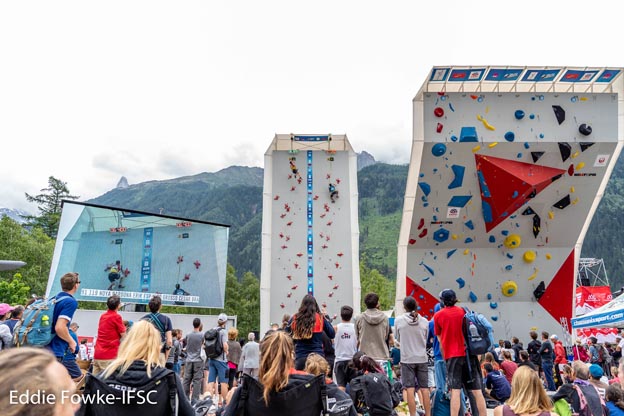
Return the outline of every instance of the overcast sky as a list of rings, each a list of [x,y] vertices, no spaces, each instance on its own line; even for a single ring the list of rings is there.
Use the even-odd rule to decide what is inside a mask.
[[[617,2],[592,3],[576,1],[369,1],[211,1],[46,1],[0,1],[0,206],[36,211],[24,199],[24,192],[36,195],[52,175],[67,182],[71,192],[85,201],[112,189],[123,174],[132,184],[215,171],[231,165],[263,166],[263,156],[275,133],[346,133],[356,151],[366,150],[378,160],[390,163],[408,163],[411,144],[412,101],[433,65],[501,65],[624,66]]]

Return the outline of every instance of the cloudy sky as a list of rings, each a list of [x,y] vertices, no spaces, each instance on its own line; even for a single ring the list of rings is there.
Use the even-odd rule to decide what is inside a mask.
[[[411,140],[411,102],[433,65],[624,66],[624,54],[614,46],[622,40],[614,0],[595,4],[577,1],[393,1],[339,0],[295,1],[139,1],[6,1],[0,3],[0,207],[36,210],[24,200],[24,192],[35,194],[46,185],[50,174],[67,182],[71,192],[84,200],[100,195],[114,187],[123,174],[131,184],[215,171],[231,165],[263,166],[263,156],[275,133],[346,133],[356,151],[366,150],[385,163],[408,163]]]

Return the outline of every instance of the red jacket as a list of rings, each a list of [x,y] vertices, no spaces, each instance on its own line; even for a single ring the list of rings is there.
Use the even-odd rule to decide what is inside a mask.
[[[555,342],[554,350],[555,354],[555,358],[554,363],[557,364],[567,364],[567,358],[565,349],[562,344],[563,343],[559,340]]]

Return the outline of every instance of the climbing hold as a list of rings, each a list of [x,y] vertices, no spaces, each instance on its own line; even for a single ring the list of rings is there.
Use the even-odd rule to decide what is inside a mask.
[[[437,242],[441,243],[447,240],[449,236],[449,231],[443,228],[439,228],[441,229],[436,230],[433,235],[433,239]]]
[[[579,198],[578,197],[574,199],[571,203],[572,205],[576,205],[579,201]]]
[[[499,142],[495,142],[491,143],[487,146],[490,148],[491,148],[495,147],[498,143]]]
[[[479,145],[477,145],[472,148],[472,152],[475,153],[481,149],[481,146]]]
[[[593,143],[586,142],[583,142],[579,143],[582,152],[583,152],[593,145],[595,144]]]
[[[527,263],[531,263],[536,259],[536,255],[535,251],[531,250],[527,250],[523,255],[523,260]]]
[[[576,158],[580,153],[581,152],[578,151],[574,152],[571,156],[571,158]]]
[[[509,131],[510,132],[506,132],[504,136],[505,140],[507,140],[509,142],[513,142],[515,139],[515,134],[513,132]]]
[[[464,242],[466,244],[468,244],[473,242],[473,239],[469,237],[465,239]]]
[[[458,235],[456,234],[452,234],[451,237],[453,240],[457,240],[458,239]]]
[[[461,195],[459,196],[453,196],[450,201],[449,200],[448,206],[452,207],[456,207],[463,208],[469,202],[472,197],[472,195]]]
[[[428,183],[424,182],[419,182],[418,184],[421,189],[422,190],[424,195],[427,196],[429,195],[431,191],[431,187]]]
[[[550,220],[554,219],[554,213],[553,211],[549,211],[548,214],[548,216]]]
[[[520,120],[524,118],[525,116],[525,112],[522,110],[516,110],[514,113],[514,117],[518,120]]]
[[[460,133],[460,137],[459,142],[478,142],[478,138],[475,127],[462,127]]]
[[[422,227],[423,229],[424,223],[424,218],[420,218],[418,227],[419,231]]]
[[[494,131],[495,129],[495,127],[488,123],[488,121],[480,115],[477,115],[477,120],[481,121],[484,127],[489,130]]]
[[[434,115],[437,117],[443,117],[444,115],[444,110],[440,107],[436,107],[434,110]]]
[[[506,265],[505,268],[506,271],[511,271],[513,267],[512,265]]]
[[[491,320],[496,322],[498,320],[498,316],[491,316]]]
[[[488,293],[486,297],[487,297],[488,300],[491,300],[492,298],[492,297],[491,293]]]
[[[490,308],[492,309],[496,309],[498,305],[496,302],[490,302]]]
[[[409,244],[411,245],[415,244],[417,240],[413,239],[409,239]]]
[[[541,230],[541,219],[537,214],[533,216],[533,226],[532,228],[534,237],[537,238],[538,235]]]
[[[515,295],[518,289],[518,286],[516,282],[512,280],[504,282],[501,286],[501,291],[503,295],[507,297],[511,297]]]
[[[530,207],[529,207],[523,211],[522,214],[523,215],[534,215],[535,213],[535,211]]]
[[[432,150],[432,154],[437,157],[439,157],[445,154],[447,149],[445,144],[443,143],[437,143],[433,145]]]
[[[589,136],[592,132],[592,128],[591,126],[584,123],[579,126],[579,131],[582,135],[587,136]]]
[[[545,152],[541,151],[542,152],[531,152],[532,159],[535,164],[542,156],[543,156]]]
[[[552,259],[552,255],[549,253],[548,252],[545,256],[547,260],[551,260]]]
[[[470,291],[469,296],[470,301],[474,303],[476,303],[478,299],[477,295],[474,292]]]
[[[465,285],[465,281],[464,279],[460,277],[461,278],[457,278],[456,281],[458,283],[459,289],[462,289]]]
[[[529,276],[528,280],[530,281],[536,278],[537,274],[538,274],[539,270],[538,268],[534,268],[534,271],[531,276]]]
[[[474,225],[472,221],[473,220],[470,220],[463,224],[471,230],[474,230]]]
[[[583,162],[581,162],[576,165],[575,170],[577,170],[577,171],[582,169],[585,165],[585,163]]]
[[[517,198],[519,194],[518,191],[514,191],[512,195],[512,197],[513,199]]]
[[[575,191],[575,190],[574,186],[571,186],[570,189],[570,193],[574,193]]]
[[[570,205],[571,201],[570,199],[570,195],[568,194],[563,198],[555,203],[553,206],[559,209],[563,209]]]
[[[448,189],[452,189],[457,188],[462,186],[464,176],[465,168],[464,166],[456,165],[452,165],[451,168],[455,176],[452,182],[448,185]]]
[[[441,123],[437,123],[436,130],[437,133],[441,133],[443,129],[443,125]]]
[[[457,250],[458,249],[454,249],[447,252],[447,259],[451,257]]]
[[[451,141],[456,142],[458,141],[458,137],[454,135],[451,136]]]
[[[565,111],[561,106],[557,105],[553,105],[552,108],[553,110],[558,123],[560,126],[565,120]]]
[[[564,162],[570,157],[571,153],[571,145],[565,142],[559,142],[558,144],[562,160]]]
[[[470,252],[470,250],[469,249],[465,249],[463,253],[464,255],[468,255]]]
[[[506,257],[510,259],[513,259],[514,256],[510,253],[506,253]]]
[[[519,247],[521,244],[521,237],[517,234],[509,234],[504,241],[504,244],[506,248],[513,249]]]
[[[496,241],[496,240],[495,236],[491,235],[489,237],[489,242],[491,243],[495,243]]]
[[[433,269],[429,266],[425,264],[421,261],[420,264],[421,265],[429,272],[432,276],[436,274],[435,273]]]

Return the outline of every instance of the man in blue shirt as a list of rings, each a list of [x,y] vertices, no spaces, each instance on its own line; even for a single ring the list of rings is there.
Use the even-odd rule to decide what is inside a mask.
[[[510,397],[511,391],[511,387],[506,377],[499,372],[494,370],[493,366],[489,363],[485,363],[484,368],[487,374],[485,378],[486,391],[495,401],[504,402]]]
[[[71,376],[77,383],[81,383],[84,377],[76,362],[74,353],[77,351],[78,344],[70,334],[69,327],[78,306],[76,299],[73,296],[78,290],[80,284],[79,273],[71,272],[63,275],[60,280],[62,291],[55,296],[57,300],[54,308],[51,331],[54,336],[48,347],[56,357],[59,362],[65,366]]]

